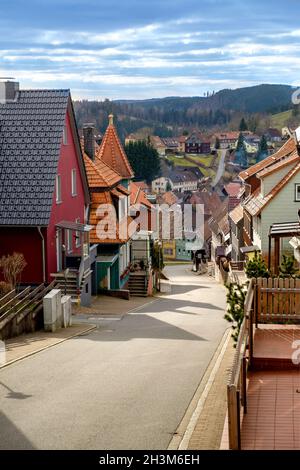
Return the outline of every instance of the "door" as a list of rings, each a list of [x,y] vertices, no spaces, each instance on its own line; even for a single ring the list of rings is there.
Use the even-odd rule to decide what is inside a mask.
[[[57,272],[63,271],[62,270],[62,232],[61,230],[57,230],[56,233],[56,247],[57,265]]]

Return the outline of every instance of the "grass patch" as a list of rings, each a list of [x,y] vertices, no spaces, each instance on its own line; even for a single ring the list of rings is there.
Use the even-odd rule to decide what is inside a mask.
[[[277,128],[281,129],[281,128],[286,126],[288,122],[292,117],[292,110],[289,110],[287,111],[272,115],[271,118],[271,126]]]

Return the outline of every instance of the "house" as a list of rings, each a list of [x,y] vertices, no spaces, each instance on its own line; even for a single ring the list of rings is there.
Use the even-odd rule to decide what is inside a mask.
[[[131,133],[125,139],[125,145],[127,145],[131,143],[134,143],[139,142],[145,140],[145,138],[143,137],[141,137],[135,134]]]
[[[295,135],[289,139],[276,153],[266,158],[262,161],[240,173],[240,177],[243,181],[247,190],[248,194],[243,202],[244,216],[244,242],[245,246],[256,246],[262,253],[265,258],[267,258],[269,249],[269,230],[272,225],[288,221],[297,219],[300,201],[300,159],[298,151],[299,144]],[[291,248],[287,241],[285,241],[285,249],[290,250]]]
[[[226,196],[228,196],[229,200],[228,204],[229,206],[229,211],[231,211],[241,202],[241,198],[243,194],[244,189],[242,185],[241,181],[233,181],[224,186],[223,191]]]
[[[264,133],[265,136],[268,142],[274,143],[283,141],[282,140],[282,134],[279,129],[273,128],[268,128]]]
[[[211,152],[211,145],[209,140],[208,139],[204,139],[199,132],[195,131],[194,131],[186,138],[185,143],[185,152],[189,154],[210,154]]]
[[[231,259],[235,262],[239,262],[244,260],[244,256],[242,252],[241,253],[241,248],[244,246],[243,229],[244,213],[242,204],[238,204],[236,207],[229,212],[229,219],[231,239],[232,248]]]
[[[166,149],[167,147],[160,137],[158,136],[151,136],[150,139],[150,141],[152,145],[157,151],[160,157],[165,157],[166,153]]]
[[[144,181],[135,181],[135,185],[141,189],[145,194],[150,194],[150,188],[148,184]]]
[[[184,171],[178,170],[177,169],[170,172],[169,179],[170,184],[173,191],[185,192],[186,191],[193,191],[197,190],[198,182],[199,181],[197,177],[193,172],[184,170]]]
[[[185,153],[185,145],[187,137],[188,136],[182,136],[178,137],[178,151],[181,153]]]
[[[130,195],[130,183],[134,176],[133,172],[117,134],[113,121],[113,115],[109,115],[109,124],[97,153],[92,150],[90,154],[88,148],[93,148],[93,143],[88,141],[84,142],[85,154],[85,162],[91,195],[90,223],[93,227],[90,234],[90,242],[97,245],[96,271],[94,288],[98,292],[99,290],[116,291],[128,287],[130,256],[130,242],[131,238],[128,229],[132,220],[129,215]]]
[[[151,183],[153,193],[160,194],[166,192],[168,188],[169,183],[169,179],[163,176],[161,176],[152,181],[152,185]]]
[[[213,264],[216,279],[219,281],[224,280],[224,268],[223,261],[229,258],[231,255],[232,248],[230,236],[230,228],[228,212],[228,200],[226,199],[215,212],[211,218],[208,223],[211,231],[212,236],[211,241],[211,260]]]
[[[212,216],[215,211],[219,208],[222,203],[221,199],[216,192],[202,191],[197,191],[187,195],[184,202],[187,204],[192,204],[193,206],[198,205],[203,205],[204,221],[208,221]]]
[[[88,215],[90,200],[88,184],[71,97],[69,90],[20,90],[18,82],[2,82],[4,94],[0,108],[0,257],[17,251],[24,255],[27,265],[22,274],[21,284],[33,284],[50,283],[55,275],[62,280],[66,269],[70,269],[75,285],[75,296],[80,296],[83,304],[89,304],[91,292],[91,280]]]
[[[239,137],[239,132],[232,131],[230,132],[226,132],[216,133],[214,136],[215,145],[216,145],[218,141],[219,144],[219,148],[222,149],[226,149],[233,148],[237,141]]]

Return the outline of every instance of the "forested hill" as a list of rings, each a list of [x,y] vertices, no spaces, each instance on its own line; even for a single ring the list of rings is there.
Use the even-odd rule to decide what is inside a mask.
[[[208,129],[217,126],[226,126],[238,115],[242,114],[249,115],[256,113],[269,114],[284,111],[292,107],[291,96],[293,92],[293,88],[287,85],[269,85],[265,84],[233,90],[225,89],[205,97],[170,97],[161,99],[101,101],[78,101],[74,103],[75,111],[80,128],[86,122],[94,122],[99,130],[103,132],[107,124],[107,117],[110,112],[115,113],[118,129],[122,138],[129,133],[137,131],[142,128],[148,128],[155,134],[163,136],[171,135],[177,132],[180,127],[188,128],[192,126]]]

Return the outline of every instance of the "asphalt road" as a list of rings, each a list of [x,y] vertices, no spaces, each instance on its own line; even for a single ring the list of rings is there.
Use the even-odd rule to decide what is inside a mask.
[[[222,176],[223,176],[225,168],[225,162],[227,151],[227,149],[222,149],[221,152],[221,156],[217,172],[214,180],[212,184],[213,187],[215,187],[218,183]]]
[[[174,266],[167,269],[173,284],[172,294],[151,303],[125,316],[120,320],[103,320],[101,328],[84,336],[72,339],[5,368],[0,373],[0,449],[163,449],[167,447],[190,402],[203,375],[228,325],[223,318],[225,305],[225,289],[210,278],[196,275],[184,266]]]

